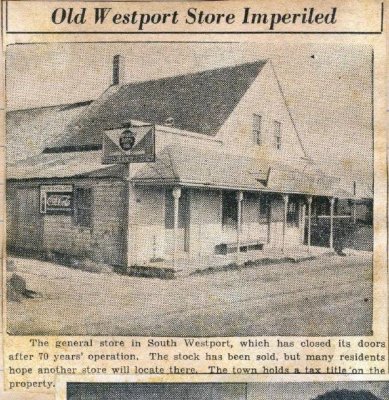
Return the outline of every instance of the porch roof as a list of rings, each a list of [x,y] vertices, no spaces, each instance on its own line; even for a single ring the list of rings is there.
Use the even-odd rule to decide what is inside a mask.
[[[112,177],[122,178],[126,170],[125,165],[103,165],[101,162],[101,151],[91,151],[87,152],[51,153],[43,153],[12,164],[7,164],[7,179],[14,179],[18,180],[31,179],[67,178],[88,177]]]
[[[339,187],[339,179],[319,174],[308,174],[293,168],[275,164],[270,165],[254,158],[243,157],[238,155],[224,153],[207,148],[191,147],[174,145],[167,147],[158,154],[154,163],[145,164],[135,175],[132,179],[135,185],[180,185],[184,186],[253,191],[311,195],[322,196],[332,196],[340,198],[353,198],[353,194]]]
[[[349,199],[354,198],[352,192],[343,186],[338,179],[326,176],[322,173],[308,174],[292,167],[273,162],[269,164],[258,159],[225,153],[208,147],[186,146],[176,144],[165,148],[157,154],[155,163],[147,163],[142,165],[132,178],[135,185],[178,185],[194,187],[205,187],[218,189],[313,195],[314,196],[330,196]],[[7,179],[23,180],[30,179],[94,178],[100,177],[126,179],[127,169],[124,164],[106,165],[101,165],[101,151],[58,153],[41,154],[13,164],[7,164]]]

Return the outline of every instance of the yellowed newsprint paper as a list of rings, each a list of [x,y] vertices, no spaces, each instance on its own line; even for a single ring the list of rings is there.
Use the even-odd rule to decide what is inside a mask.
[[[215,375],[202,375],[201,374],[180,376],[175,375],[163,376],[156,375],[124,376],[111,375],[101,376],[90,375],[81,379],[75,375],[59,375],[56,381],[56,400],[82,400],[86,399],[103,400],[121,400],[134,399],[141,400],[145,399],[178,400],[218,399],[223,400],[300,400],[313,399],[317,400],[332,399],[388,399],[389,393],[388,375],[365,375],[363,382],[358,375],[349,375],[345,376],[329,375],[324,380],[316,375],[261,375],[257,376],[246,375],[242,381],[242,376],[236,374],[227,376],[221,374]]]
[[[87,1],[8,1],[1,2],[2,62],[2,225],[3,296],[2,399],[54,399],[57,386],[60,399],[166,399],[388,399],[387,238],[387,209],[385,4],[380,1],[183,1],[179,2]]]

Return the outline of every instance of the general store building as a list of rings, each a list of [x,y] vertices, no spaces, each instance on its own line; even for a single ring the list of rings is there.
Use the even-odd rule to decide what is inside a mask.
[[[311,220],[320,213],[329,222],[327,246],[333,248],[333,225],[341,199],[351,207],[341,212],[352,217],[352,206],[358,198],[355,190],[321,171],[307,153],[287,104],[272,62],[267,60],[143,82],[123,83],[122,57],[114,56],[112,85],[95,101],[9,112],[7,123],[7,132],[29,129],[32,137],[41,135],[52,138],[42,153],[7,166],[7,224],[8,246],[13,251],[54,252],[80,258],[85,257],[113,265],[149,265],[156,261],[180,258],[195,259],[203,256],[239,252],[264,251],[269,248],[283,250],[304,246],[309,250],[312,244]],[[109,131],[149,125],[155,126],[155,158],[153,162],[107,165],[102,163],[103,137]]]

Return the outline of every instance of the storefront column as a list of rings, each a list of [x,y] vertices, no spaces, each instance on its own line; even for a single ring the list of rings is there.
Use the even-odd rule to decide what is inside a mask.
[[[330,199],[330,231],[329,246],[332,251],[333,249],[333,241],[334,215],[334,207],[335,199],[336,198],[332,197]]]
[[[237,262],[239,263],[239,259],[240,247],[241,239],[242,219],[242,210],[243,192],[239,191],[236,196],[237,202]]]
[[[174,187],[172,192],[174,200],[174,221],[173,242],[173,267],[175,267],[177,254],[178,234],[179,212],[179,200],[181,196],[181,187]]]
[[[310,252],[311,240],[311,223],[312,205],[312,196],[307,196],[308,210],[308,217],[307,236],[307,246],[308,252]]]
[[[288,203],[289,196],[287,195],[282,195],[284,204],[283,226],[282,237],[282,252],[284,252],[285,248],[285,241],[286,233],[287,221]]]

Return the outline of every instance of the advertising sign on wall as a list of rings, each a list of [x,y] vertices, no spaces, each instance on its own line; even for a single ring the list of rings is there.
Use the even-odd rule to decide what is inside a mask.
[[[40,212],[44,214],[69,214],[73,212],[73,185],[42,185],[40,188]]]
[[[106,131],[103,138],[103,164],[126,163],[139,162],[137,163],[150,162],[154,162],[155,158],[155,128],[152,124],[145,126],[130,126]]]

